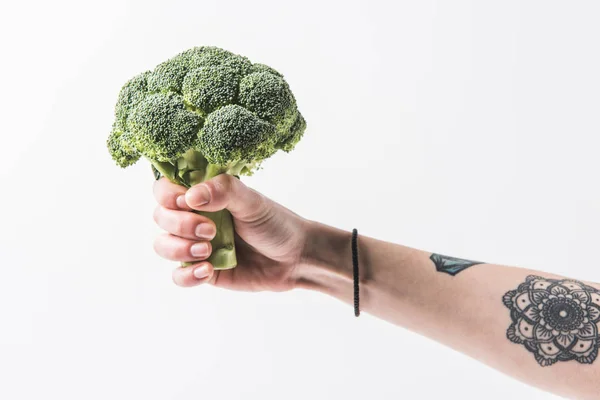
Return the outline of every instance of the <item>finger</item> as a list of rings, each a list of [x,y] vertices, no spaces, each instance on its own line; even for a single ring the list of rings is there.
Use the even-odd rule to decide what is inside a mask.
[[[226,208],[230,211],[235,218],[245,222],[250,222],[264,217],[269,213],[268,201],[264,196],[246,186],[238,179],[230,175],[222,174],[210,180],[192,187],[187,191],[185,199],[188,205],[194,209],[205,211],[217,211]]]
[[[171,210],[160,205],[156,207],[153,217],[158,226],[173,235],[193,240],[212,240],[216,234],[216,227],[214,222],[207,217],[188,211]]]
[[[196,286],[203,283],[208,283],[212,282],[214,275],[214,270],[212,265],[208,262],[201,262],[201,263],[186,267],[178,267],[173,271],[172,276],[174,283],[182,287],[189,287]]]
[[[157,237],[154,243],[154,249],[157,254],[166,259],[176,261],[192,262],[193,261],[205,260],[210,256],[212,249],[210,242],[206,241],[193,241],[168,234],[164,234]]]
[[[158,203],[164,207],[175,210],[179,209],[190,210],[185,201],[185,194],[187,190],[185,187],[176,184],[164,177],[154,182],[153,189],[154,195]]]

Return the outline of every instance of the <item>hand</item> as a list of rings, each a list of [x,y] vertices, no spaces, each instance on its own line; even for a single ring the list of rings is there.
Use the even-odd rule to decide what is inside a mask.
[[[154,194],[159,204],[153,217],[160,227],[168,232],[158,237],[155,242],[155,251],[162,257],[176,261],[197,262],[190,266],[176,268],[173,273],[173,280],[178,286],[187,287],[208,283],[224,288],[246,291],[283,291],[293,289],[298,279],[298,270],[306,243],[308,221],[246,186],[238,179],[229,175],[221,175],[189,189],[175,184],[163,177],[155,183]],[[210,242],[216,231],[215,225],[211,220],[192,211],[216,211],[228,208],[233,217],[236,234],[237,267],[229,270],[214,270],[212,265],[206,261],[211,251]]]

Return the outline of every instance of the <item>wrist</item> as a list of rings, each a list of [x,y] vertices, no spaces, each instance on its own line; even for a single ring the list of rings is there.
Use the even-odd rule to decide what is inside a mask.
[[[297,277],[296,286],[298,288],[320,291],[352,303],[353,291],[352,255],[351,244],[352,233],[315,222],[309,222],[306,231],[306,239]],[[361,259],[359,270],[361,278],[361,284],[366,283],[364,263]],[[363,259],[361,255],[359,237],[359,258]]]

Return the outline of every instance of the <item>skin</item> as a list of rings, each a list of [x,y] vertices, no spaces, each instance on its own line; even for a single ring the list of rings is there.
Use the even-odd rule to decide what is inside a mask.
[[[297,287],[300,277],[300,267],[309,225],[308,221],[246,186],[237,179],[228,175],[221,175],[188,190],[163,178],[155,182],[154,193],[159,204],[154,213],[155,222],[167,232],[156,239],[154,246],[156,253],[167,259],[177,261],[199,261],[190,267],[178,267],[173,272],[173,280],[178,286],[187,287],[208,283],[223,288],[244,291],[286,291]],[[210,253],[197,257],[190,252],[193,244],[202,243],[210,247],[209,240],[214,236],[215,228],[212,221],[189,211],[216,211],[227,208],[233,216],[237,236],[236,247],[238,258],[238,266],[230,270],[215,271],[210,263],[204,261]],[[201,232],[200,238],[196,231]]]
[[[353,283],[350,244],[351,233],[306,220],[248,187],[232,176],[221,175],[187,190],[163,178],[155,183],[154,194],[159,204],[154,214],[155,222],[167,232],[156,239],[154,247],[159,255],[171,260],[195,262],[191,267],[178,267],[173,272],[173,280],[178,286],[187,287],[209,284],[228,289],[244,291],[284,291],[298,288],[319,291],[351,304],[353,300]],[[551,366],[541,367],[530,352],[521,345],[508,341],[506,332],[511,323],[510,313],[502,300],[506,291],[515,290],[530,275],[540,275],[546,278],[562,279],[555,275],[526,269],[482,263],[468,268],[454,276],[437,271],[430,257],[432,253],[360,236],[359,246],[361,310],[440,342],[519,380],[565,397],[600,400],[600,360],[587,364],[572,361],[561,361]],[[191,211],[215,211],[227,208],[234,217],[239,266],[230,270],[215,271],[205,260],[210,253],[209,241],[214,235],[215,228],[211,221]],[[192,254],[193,245],[207,247],[202,255]],[[591,282],[584,282],[598,290],[600,286]]]

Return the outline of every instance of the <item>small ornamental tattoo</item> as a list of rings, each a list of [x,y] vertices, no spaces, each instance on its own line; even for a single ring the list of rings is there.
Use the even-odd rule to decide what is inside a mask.
[[[453,276],[466,269],[474,265],[483,264],[482,262],[473,261],[451,257],[433,253],[430,258],[435,265],[438,272],[444,272]]]
[[[507,338],[516,344],[521,344],[529,351],[533,353],[536,360],[541,366],[549,366],[559,361],[575,360],[580,363],[592,364],[598,355],[599,343],[598,330],[600,322],[600,291],[581,282],[567,279],[557,280],[530,275],[516,290],[511,290],[504,295],[503,302],[510,311],[512,322],[507,331]]]

